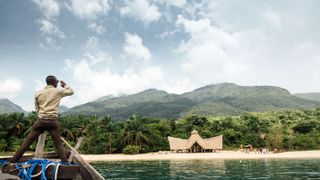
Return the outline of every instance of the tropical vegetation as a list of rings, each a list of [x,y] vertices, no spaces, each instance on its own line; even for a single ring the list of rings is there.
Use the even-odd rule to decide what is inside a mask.
[[[203,138],[206,138],[222,134],[224,143],[224,149],[230,149],[239,148],[240,144],[250,144],[256,148],[262,147],[289,150],[305,150],[320,149],[320,108],[308,110],[275,111],[256,113],[244,113],[239,116],[190,116],[174,120],[154,118],[146,118],[136,114],[131,115],[126,121],[113,121],[111,116],[99,117],[95,116],[71,115],[67,115],[61,116],[59,120],[61,133],[64,138],[72,144],[75,144],[77,138],[83,136],[84,140],[80,150],[83,153],[90,153],[94,154],[105,153],[127,153],[129,154],[169,150],[167,137],[170,136],[182,138],[188,138],[192,130],[196,129]],[[10,113],[0,114],[0,152],[15,152],[30,131],[32,126],[36,119],[36,112],[27,114],[21,113]],[[50,138],[47,138],[46,149],[48,152],[54,150],[54,146]],[[31,151],[35,151],[36,141],[30,148]]]

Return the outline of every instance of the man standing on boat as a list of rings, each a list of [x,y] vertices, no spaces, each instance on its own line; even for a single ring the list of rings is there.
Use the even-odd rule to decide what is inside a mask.
[[[46,79],[47,86],[42,90],[36,93],[35,98],[35,108],[38,117],[37,120],[33,126],[32,129],[27,138],[21,146],[17,151],[10,161],[11,162],[17,162],[21,158],[24,153],[35,140],[39,135],[45,131],[48,131],[57,149],[57,152],[63,162],[67,162],[67,157],[66,150],[63,145],[61,141],[58,126],[58,109],[61,98],[67,96],[71,96],[74,92],[72,88],[68,87],[64,81],[60,80],[60,85],[63,89],[58,89],[57,86],[59,82],[55,76],[49,75]]]

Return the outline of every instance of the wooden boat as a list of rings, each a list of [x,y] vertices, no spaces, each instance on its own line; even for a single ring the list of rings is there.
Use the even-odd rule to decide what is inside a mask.
[[[54,163],[50,165],[45,169],[42,169],[41,165],[38,166],[33,170],[32,175],[37,177],[33,177],[32,179],[41,179],[40,174],[44,171],[46,179],[80,180],[104,180],[103,176],[98,172],[77,153],[76,149],[67,144],[69,147],[69,160],[70,164],[65,164],[53,165]],[[0,180],[5,179],[21,179],[17,176],[19,172],[17,168],[15,163],[5,163],[0,166]],[[19,162],[23,162],[27,161],[31,159],[41,159],[46,160],[52,162],[59,162],[58,155],[55,153],[47,153],[45,154],[41,154],[42,158],[34,158],[36,156],[24,156],[18,161],[18,167],[29,167],[32,165],[24,165]],[[2,158],[1,160],[7,161],[11,158]],[[79,139],[76,147],[80,145]],[[39,147],[39,140],[38,145]],[[37,151],[36,154],[37,157]]]

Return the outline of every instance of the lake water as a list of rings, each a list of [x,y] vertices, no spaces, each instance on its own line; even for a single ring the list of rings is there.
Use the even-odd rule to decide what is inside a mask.
[[[106,179],[282,179],[320,179],[320,159],[309,159],[281,160],[267,159],[261,160],[172,160],[150,161],[125,161],[103,162],[91,163]]]

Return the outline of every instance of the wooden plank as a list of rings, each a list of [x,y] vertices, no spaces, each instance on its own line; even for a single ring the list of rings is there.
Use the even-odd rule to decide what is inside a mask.
[[[63,138],[61,136],[62,141],[75,153],[74,155],[73,162],[78,163],[80,166],[80,170],[82,174],[86,180],[104,180],[103,176],[93,168],[90,164],[86,162],[76,150]]]
[[[80,154],[66,141],[63,137],[60,137],[60,138],[71,150],[72,151],[76,154]]]
[[[4,173],[0,173],[0,180],[21,180],[19,177],[12,175]]]
[[[78,140],[74,148],[75,151],[77,151],[81,144],[83,140],[83,137],[79,137],[81,138],[78,138]],[[71,150],[70,155],[68,159],[69,164],[71,161],[72,163],[73,156],[74,158],[75,153],[76,152],[72,151]]]
[[[73,161],[78,164],[80,165],[80,171],[83,178],[87,180],[105,180],[103,176],[93,168],[90,164],[85,161],[84,160],[79,154],[75,154]]]
[[[43,158],[44,149],[46,136],[46,133],[41,133],[43,134],[39,135],[38,141],[36,149],[35,156],[33,157],[38,158]]]

